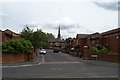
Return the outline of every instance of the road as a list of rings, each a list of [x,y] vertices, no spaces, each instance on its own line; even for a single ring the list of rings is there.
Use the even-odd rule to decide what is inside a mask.
[[[3,67],[3,77],[6,78],[117,78],[118,76],[118,65],[117,63],[101,61],[87,60],[83,60],[77,57],[74,57],[72,56],[61,52],[57,53],[53,53],[53,51],[48,49],[46,55],[37,55],[36,59],[37,61],[36,65],[31,64],[31,66],[27,66],[9,67]]]

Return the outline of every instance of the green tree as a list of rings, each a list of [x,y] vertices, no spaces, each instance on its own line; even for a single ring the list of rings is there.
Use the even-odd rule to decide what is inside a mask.
[[[66,37],[65,42],[68,43],[74,39],[70,37],[68,38],[67,39]]]
[[[31,30],[28,26],[26,27],[25,25],[25,27],[20,34],[21,34],[21,36],[27,40],[29,40],[32,44],[35,49],[43,47],[44,48],[46,48],[48,45],[48,40],[54,40],[55,39],[54,35],[50,33],[46,33],[41,30],[42,29],[38,29],[35,31]]]
[[[20,31],[20,34],[24,39],[29,40],[32,42],[34,40],[33,37],[33,30],[28,27],[28,25],[25,25],[25,27],[22,31],[21,33]]]

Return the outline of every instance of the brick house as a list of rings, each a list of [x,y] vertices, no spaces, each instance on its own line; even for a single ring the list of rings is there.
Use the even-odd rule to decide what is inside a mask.
[[[101,43],[103,47],[107,47],[106,48],[114,53],[120,53],[120,28],[115,29],[111,30],[101,33],[102,38],[101,36]]]
[[[87,39],[89,36],[89,34],[77,34],[76,36],[76,40],[78,41],[76,41],[79,46],[79,50],[82,54],[83,53],[84,47],[87,46]]]
[[[94,33],[89,36],[88,41],[88,46],[90,47],[95,46],[99,48],[103,47],[101,45],[101,34],[97,32],[98,33]]]
[[[71,41],[71,48],[73,48],[78,45],[78,40],[75,38],[74,37]]]
[[[2,42],[5,42],[13,39],[20,38],[20,34],[19,36],[18,34],[13,32],[10,30],[6,29],[5,31],[1,31],[0,34],[1,36],[2,34]]]
[[[89,47],[95,46],[99,49],[103,48],[104,47],[113,52],[114,53],[120,53],[120,41],[119,36],[120,38],[120,28],[116,28],[118,29],[115,29],[101,33],[101,34],[97,32],[92,34],[77,34],[75,39],[73,39],[72,46],[75,47],[79,45],[79,50],[80,52],[84,52],[85,48],[84,50],[84,47],[91,48]]]
[[[57,40],[49,40],[48,43],[48,48],[50,49],[54,49],[55,46],[59,47],[60,49],[65,48],[66,44],[65,46],[65,41],[63,40],[61,40],[60,27],[59,25],[58,32]]]
[[[61,49],[64,48],[65,48],[65,41],[63,40],[49,40],[48,43],[49,43],[48,47],[49,49],[53,49],[55,45],[59,46]]]

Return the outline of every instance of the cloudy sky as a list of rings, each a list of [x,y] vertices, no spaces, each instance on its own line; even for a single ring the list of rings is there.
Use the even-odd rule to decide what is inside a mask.
[[[58,0],[44,0],[39,1],[35,0],[30,0],[29,2],[26,0],[22,1],[24,0],[10,0],[5,0],[0,3],[0,25],[2,30],[9,29],[17,33],[21,32],[25,24],[29,25],[31,29],[37,30],[35,29],[39,28],[37,29],[41,29],[45,32],[52,33],[55,35],[56,38],[57,34],[58,27],[60,24],[61,30],[61,34],[63,38],[71,37],[75,37],[77,33],[78,34],[84,34],[82,33],[88,34],[97,32],[101,32],[99,33],[109,30],[114,29],[118,27],[118,3],[117,1],[115,2],[112,0],[107,1],[107,0],[103,2],[103,0],[98,1],[94,0],[91,1],[89,0],[82,1],[78,0],[64,0],[66,1]]]

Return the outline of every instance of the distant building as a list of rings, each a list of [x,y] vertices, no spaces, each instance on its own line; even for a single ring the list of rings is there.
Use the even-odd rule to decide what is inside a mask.
[[[72,44],[71,48],[72,47],[75,48],[79,48],[79,51],[82,52],[83,52],[83,47],[87,45],[86,39],[89,37],[89,34],[77,34],[75,39],[73,39]]]
[[[63,40],[61,40],[60,27],[59,25],[58,31],[58,35],[56,40],[49,40],[48,43],[49,43],[48,47],[49,49],[53,49],[55,47],[59,47],[61,49],[65,47],[65,41]]]
[[[54,47],[58,47],[62,49],[63,48],[65,47],[65,41],[63,40],[51,40],[47,41],[49,42],[49,47],[48,45],[49,49],[53,49]]]
[[[11,30],[6,29],[5,31],[0,31],[0,35],[2,35],[2,42],[6,42],[13,39],[20,38],[20,35],[11,31]]]

